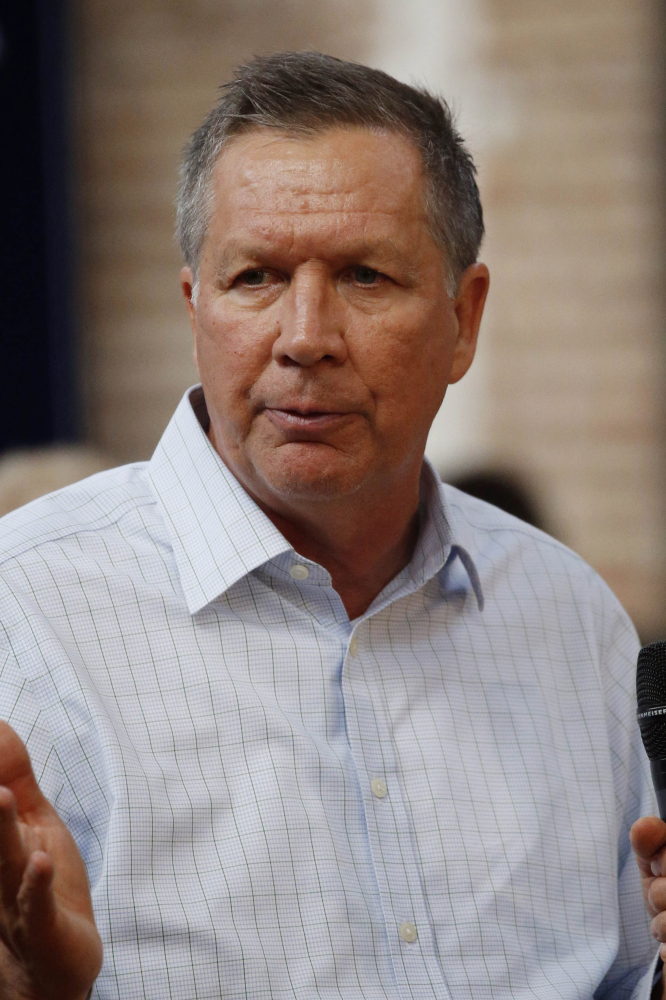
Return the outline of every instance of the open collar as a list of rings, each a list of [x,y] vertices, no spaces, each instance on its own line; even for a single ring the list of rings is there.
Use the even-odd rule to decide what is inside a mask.
[[[219,597],[243,577],[291,548],[289,543],[247,493],[215,451],[206,434],[207,414],[201,385],[186,391],[148,465],[150,484],[163,513],[172,544],[187,608],[194,614]],[[448,501],[445,487],[430,464],[425,460],[421,481],[422,527],[416,549],[408,570],[414,584],[419,585],[438,573],[443,590],[449,586],[452,565],[459,559],[482,610],[483,595],[473,556],[473,533],[460,508]]]

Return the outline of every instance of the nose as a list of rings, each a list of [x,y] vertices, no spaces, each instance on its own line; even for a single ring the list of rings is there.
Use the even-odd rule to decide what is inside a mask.
[[[294,364],[305,367],[311,367],[321,361],[329,361],[335,364],[342,364],[347,356],[347,347],[344,336],[344,327],[334,286],[326,274],[312,268],[305,268],[292,276],[289,289],[283,297],[279,333],[273,345],[273,358],[283,364]]]

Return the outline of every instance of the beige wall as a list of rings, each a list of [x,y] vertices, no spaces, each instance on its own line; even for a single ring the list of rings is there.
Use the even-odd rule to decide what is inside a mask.
[[[525,473],[537,490],[555,531],[597,567],[624,601],[646,637],[666,629],[664,603],[662,333],[664,322],[660,134],[661,126],[656,7],[646,0],[563,0],[553,5],[519,0],[437,0],[450,14],[449,21],[429,19],[434,0],[412,0],[410,27],[421,10],[425,58],[419,65],[417,32],[411,31],[412,63],[421,78],[437,71],[436,36],[441,34],[443,67],[467,45],[459,102],[478,79],[486,80],[487,103],[503,94],[506,122],[496,130],[497,109],[472,121],[488,227],[486,253],[494,277],[482,364],[459,413],[477,414],[468,454]],[[72,0],[78,55],[75,94],[79,163],[77,186],[81,222],[83,366],[90,441],[123,461],[148,457],[184,388],[195,379],[186,320],[177,285],[179,256],[171,240],[178,151],[214,99],[214,92],[233,64],[256,51],[310,47],[387,66],[386,25],[406,8],[396,0],[224,0]],[[400,56],[401,28],[392,44]],[[456,448],[464,454],[464,433]]]
[[[556,4],[527,4],[509,0],[494,0],[486,58],[511,89],[516,108],[514,134],[493,150],[482,175],[488,226],[487,256],[494,272],[492,323],[486,333],[491,340],[490,393],[493,407],[492,450],[498,462],[526,471],[537,487],[557,533],[597,568],[625,603],[645,637],[666,631],[664,599],[664,266],[661,137],[664,115],[658,69],[662,55],[657,5],[639,0],[561,0]]]

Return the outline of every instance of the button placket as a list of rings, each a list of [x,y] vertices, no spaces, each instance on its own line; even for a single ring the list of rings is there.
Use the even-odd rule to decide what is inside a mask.
[[[358,660],[358,641],[355,635],[348,642],[346,662],[342,677],[350,743],[359,776],[372,793],[364,803],[372,859],[380,895],[393,967],[398,983],[405,987],[416,978],[428,981],[439,1000],[451,1000],[450,992],[443,977],[442,968],[434,948],[434,938],[425,901],[418,862],[413,849],[411,823],[397,776],[397,764],[386,705],[380,694],[384,682],[374,647]],[[390,858],[402,860],[400,864],[386,864]],[[400,920],[406,913],[412,913],[412,920]],[[367,639],[364,629],[362,641]]]

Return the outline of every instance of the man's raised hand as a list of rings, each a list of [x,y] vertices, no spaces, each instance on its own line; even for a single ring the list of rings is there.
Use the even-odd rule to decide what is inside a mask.
[[[0,1000],[84,1000],[101,968],[102,944],[95,926],[86,869],[73,839],[53,808],[42,795],[33,774],[28,754],[21,740],[6,723],[0,721]]]

